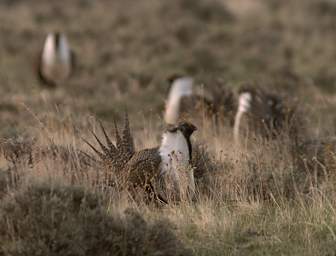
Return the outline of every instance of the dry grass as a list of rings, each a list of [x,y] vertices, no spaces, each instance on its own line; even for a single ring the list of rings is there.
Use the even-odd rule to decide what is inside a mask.
[[[99,254],[138,255],[142,247],[141,255],[219,255],[334,255],[336,235],[335,144],[331,138],[335,133],[335,111],[336,51],[334,30],[336,4],[330,0],[267,1],[257,0],[247,6],[244,1],[213,0],[209,1],[174,0],[114,1],[101,0],[47,1],[37,0],[27,1],[14,0],[0,2],[0,33],[2,40],[0,47],[0,92],[3,97],[0,103],[1,133],[0,184],[0,255],[93,255]],[[237,86],[249,81],[278,92],[299,107],[298,144],[285,132],[276,139],[267,141],[261,138],[244,139],[239,147],[234,146],[231,127],[224,122],[215,128],[204,119],[193,139],[195,145],[194,158],[197,189],[195,200],[169,204],[165,206],[134,200],[127,191],[118,191],[109,185],[102,167],[85,154],[93,155],[82,139],[91,137],[88,131],[92,128],[100,133],[95,118],[102,119],[111,132],[113,118],[119,119],[127,108],[137,149],[153,147],[159,144],[163,125],[162,114],[168,87],[165,79],[176,72],[194,75],[198,84],[217,94],[219,85],[236,91]],[[65,30],[78,56],[78,68],[73,78],[65,86],[53,91],[45,91],[40,88],[33,72],[34,59],[47,32],[54,29]]]
[[[198,145],[195,161],[200,169],[196,171],[197,195],[194,201],[184,201],[163,206],[142,201],[135,201],[127,191],[120,191],[108,186],[102,168],[93,162],[83,167],[83,161],[70,152],[69,142],[78,150],[91,154],[79,136],[90,136],[84,127],[79,134],[72,134],[54,123],[45,127],[46,131],[57,130],[53,133],[49,132],[49,136],[58,143],[55,147],[68,148],[68,157],[64,158],[62,151],[57,151],[32,165],[26,162],[7,162],[8,170],[1,173],[2,185],[0,211],[7,220],[7,226],[1,225],[5,232],[6,239],[2,239],[2,251],[15,253],[23,248],[31,253],[38,249],[50,254],[60,247],[66,252],[73,244],[84,243],[89,252],[91,247],[104,249],[114,247],[118,242],[114,239],[106,241],[99,236],[115,236],[115,231],[108,231],[94,215],[88,220],[79,218],[72,222],[74,213],[64,213],[65,219],[56,222],[56,226],[36,224],[34,218],[41,219],[44,215],[48,224],[54,213],[70,207],[66,201],[59,199],[63,206],[54,203],[54,188],[57,198],[59,193],[77,191],[78,186],[82,187],[78,193],[103,200],[98,207],[108,221],[122,214],[127,209],[134,209],[139,215],[140,221],[168,221],[174,224],[174,233],[180,241],[175,244],[173,236],[167,240],[165,234],[152,244],[143,255],[154,255],[156,246],[167,246],[173,250],[173,255],[188,248],[196,255],[255,254],[302,254],[317,255],[334,251],[335,212],[334,164],[326,163],[319,163],[316,170],[309,167],[298,169],[291,154],[290,144],[283,141],[256,141],[257,145],[233,149],[225,146],[232,143],[231,135],[214,132],[203,133],[195,137],[200,141],[208,140],[208,150]],[[47,146],[44,132],[38,129],[32,135],[36,140],[34,148],[38,151]],[[139,132],[136,137],[136,145],[147,146],[145,134],[150,127],[145,127],[144,132]],[[43,197],[36,209],[32,202]],[[39,194],[41,189],[52,197],[44,197]],[[13,210],[18,207],[16,214],[6,211],[8,207]],[[133,246],[133,240],[126,235],[126,240]],[[89,215],[85,207],[80,214]],[[14,229],[22,220],[26,224]],[[141,246],[141,241],[135,240],[135,246]],[[28,211],[23,220],[20,213]],[[61,236],[68,233],[68,226],[72,227],[69,235]],[[44,236],[52,231],[56,232],[51,236]],[[169,250],[161,255],[171,255]],[[8,236],[12,238],[11,243],[7,242]],[[87,220],[98,225],[88,224]],[[32,240],[22,239],[27,236]],[[50,238],[55,243],[49,244]],[[36,244],[40,239],[42,244]],[[168,245],[171,241],[172,247]]]

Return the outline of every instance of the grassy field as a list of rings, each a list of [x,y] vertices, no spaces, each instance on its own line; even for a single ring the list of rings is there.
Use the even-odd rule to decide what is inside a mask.
[[[304,140],[330,139],[335,133],[336,87],[336,2],[332,0],[254,0],[145,0],[141,1],[121,0],[74,0],[70,1],[16,0],[2,0],[0,4],[0,117],[1,123],[0,132],[1,142],[5,144],[14,141],[32,144],[17,151],[20,160],[0,154],[0,255],[270,255],[336,255],[336,158],[333,145],[325,144],[322,162],[315,151],[304,156],[306,165],[298,165],[292,155],[290,139],[285,136],[275,141],[258,140],[247,147],[233,148],[232,128],[227,126],[211,129],[201,126],[192,138],[194,143],[201,144],[208,153],[207,168],[203,176],[197,179],[198,189],[197,200],[162,206],[133,201],[125,191],[121,193],[108,189],[98,166],[85,166],[77,154],[71,154],[71,149],[80,149],[87,153],[93,154],[81,138],[91,139],[90,128],[99,131],[96,120],[102,120],[108,129],[112,129],[114,119],[120,121],[126,109],[129,114],[137,150],[159,145],[164,123],[162,116],[169,87],[167,78],[176,73],[190,75],[196,78],[196,84],[214,92],[217,87],[227,88],[235,92],[244,83],[259,85],[279,94],[298,105],[303,125],[301,134]],[[36,58],[47,33],[55,30],[65,32],[77,56],[77,70],[69,82],[54,90],[41,89],[35,73]],[[26,148],[38,155],[32,166]],[[53,153],[40,153],[55,146],[64,149]]]

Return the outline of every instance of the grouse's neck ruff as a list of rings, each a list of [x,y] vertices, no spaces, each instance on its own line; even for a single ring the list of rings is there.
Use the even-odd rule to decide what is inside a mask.
[[[177,172],[178,167],[185,167],[189,164],[190,156],[189,149],[187,141],[181,131],[178,130],[174,132],[165,132],[162,137],[161,145],[159,150],[162,160],[162,164],[161,175],[171,171],[173,175],[177,178],[178,176],[178,170]]]
[[[181,77],[176,79],[175,79],[172,84],[169,94],[167,104],[166,103],[165,119],[166,123],[171,124],[176,124],[178,121],[180,104],[182,97],[191,95],[192,93],[193,79],[190,77]]]
[[[161,158],[161,168],[160,175],[166,175],[173,179],[176,185],[180,181],[181,177],[181,171],[186,170],[191,162],[192,150],[191,142],[190,141],[190,137],[195,130],[197,130],[195,126],[187,122],[183,122],[176,126],[171,127],[163,134],[162,139],[161,145],[159,149],[159,153]],[[188,185],[191,190],[194,191],[195,187],[193,171],[191,169],[188,173]]]
[[[234,139],[235,143],[239,143],[239,130],[241,121],[243,114],[249,112],[251,109],[252,94],[249,92],[242,92],[239,97],[238,110],[235,117],[234,126]]]
[[[40,57],[39,72],[40,77],[42,81],[47,85],[54,86],[66,80],[70,76],[73,62],[72,58],[73,58],[71,50],[69,44],[65,35],[58,33],[50,33],[47,37]]]

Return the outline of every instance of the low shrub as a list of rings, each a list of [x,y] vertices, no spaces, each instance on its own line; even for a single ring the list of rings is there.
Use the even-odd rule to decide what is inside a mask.
[[[0,207],[0,255],[190,255],[190,253],[176,237],[170,227],[168,222],[163,220],[147,223],[139,214],[132,210],[127,210],[122,214],[107,214],[105,201],[99,195],[87,192],[80,187],[66,186],[52,186],[44,184],[30,186],[17,192],[13,196],[9,196],[2,201]]]

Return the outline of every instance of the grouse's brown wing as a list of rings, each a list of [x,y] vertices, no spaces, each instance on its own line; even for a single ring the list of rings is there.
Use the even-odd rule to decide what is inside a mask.
[[[159,154],[158,148],[152,148],[150,149],[145,149],[135,153],[129,161],[125,167],[127,172],[129,176],[129,182],[134,185],[139,186],[145,186],[150,183],[154,181],[158,176],[160,172],[160,168],[161,158]]]
[[[126,166],[126,171],[123,173],[127,173],[128,175],[127,179],[129,188],[133,189],[138,194],[139,190],[145,192],[145,197],[149,197],[150,200],[155,199],[167,204],[167,200],[164,194],[162,189],[162,185],[160,175],[160,169],[161,159],[158,148],[153,148],[149,149],[145,149],[135,153]],[[139,197],[139,194],[135,195]]]

